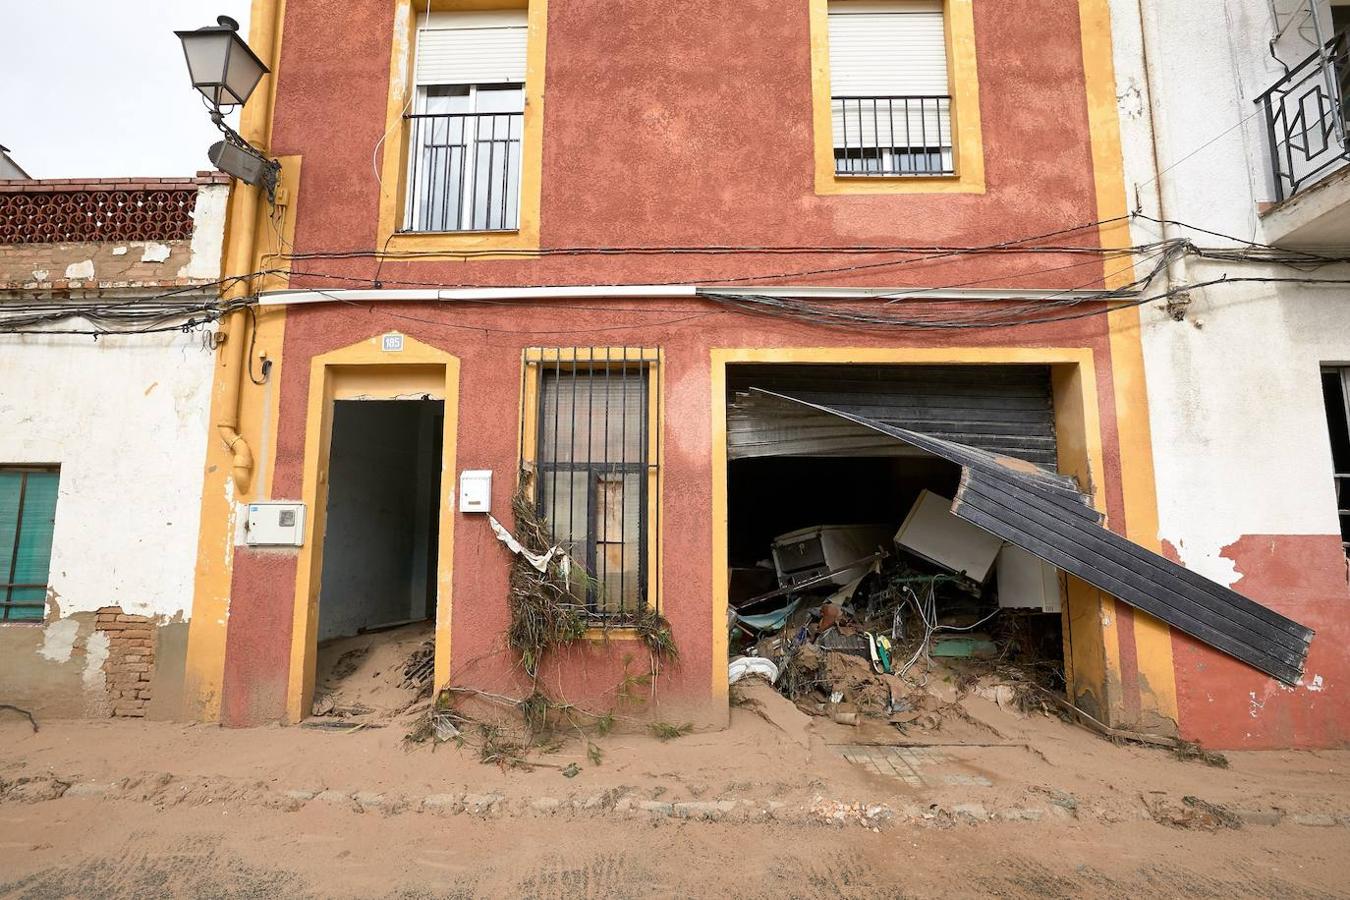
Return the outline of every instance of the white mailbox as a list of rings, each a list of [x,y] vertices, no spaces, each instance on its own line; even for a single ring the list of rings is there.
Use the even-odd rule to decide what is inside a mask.
[[[492,470],[467,470],[461,472],[459,490],[459,510],[464,513],[486,513],[490,511],[492,487]]]
[[[249,503],[245,531],[245,543],[250,546],[302,546],[304,541],[305,509],[304,503],[280,501]]]

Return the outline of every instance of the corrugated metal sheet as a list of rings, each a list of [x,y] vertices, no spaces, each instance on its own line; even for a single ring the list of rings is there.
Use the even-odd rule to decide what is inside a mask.
[[[958,464],[963,470],[961,486],[953,506],[953,513],[1203,642],[1291,686],[1300,680],[1313,631],[1246,597],[1201,576],[1106,529],[1086,496],[1078,492],[1064,476],[905,428],[808,401],[796,395],[760,392],[765,396],[830,414]]]
[[[776,365],[734,366],[729,371],[728,445],[731,459],[771,456],[899,455],[912,452],[873,431],[806,408],[787,410],[779,403],[766,408],[749,393],[752,387],[788,394],[872,420],[897,424],[943,439],[1053,467],[1058,464],[1050,371],[1046,366],[960,366]]]

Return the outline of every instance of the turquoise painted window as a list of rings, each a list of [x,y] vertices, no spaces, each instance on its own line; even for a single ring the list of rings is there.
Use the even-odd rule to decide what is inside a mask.
[[[52,468],[18,467],[0,467],[0,621],[40,621],[44,618],[59,475],[59,470]]]

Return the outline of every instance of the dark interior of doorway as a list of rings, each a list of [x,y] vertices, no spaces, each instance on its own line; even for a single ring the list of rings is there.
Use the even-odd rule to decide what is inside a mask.
[[[889,455],[835,455],[802,448],[798,437],[783,434],[781,421],[750,440],[797,445],[792,455],[753,455],[728,461],[728,523],[729,601],[734,611],[753,616],[772,613],[800,595],[802,602],[782,629],[768,634],[732,625],[731,656],[781,653],[785,643],[818,641],[824,602],[830,596],[845,609],[842,631],[885,633],[907,657],[926,627],[910,601],[897,602],[895,579],[958,574],[895,543],[893,539],[924,493],[939,497],[947,509],[960,484],[961,470],[952,463],[903,447],[867,452]],[[956,578],[935,588],[937,623],[954,630],[931,635],[927,644],[936,657],[939,643],[944,664],[975,669],[1015,665],[1039,686],[1059,693],[1065,686],[1063,597],[1043,608],[1000,605],[999,565],[995,564],[981,580]],[[820,587],[752,602],[756,597],[784,589],[787,581],[773,550],[776,539],[798,531],[843,526],[872,526],[873,545],[888,554],[879,572],[866,576],[851,595],[841,597],[837,588],[852,577],[827,580]],[[766,381],[765,389],[840,394],[838,372],[814,385],[807,366],[785,366],[780,389],[757,368],[752,377]],[[734,404],[752,382],[730,370],[728,403]],[[1052,568],[1046,572],[1047,593],[1058,593],[1060,577]],[[753,428],[749,415],[735,423],[742,429]],[[873,377],[858,366],[860,383]],[[845,565],[853,560],[835,558],[830,565]],[[876,403],[874,394],[857,405]],[[891,614],[898,605],[903,613],[897,618]],[[1016,547],[997,551],[1015,555]],[[1003,592],[1010,602],[1013,590]]]
[[[341,400],[334,403],[319,608],[315,712],[354,715],[373,712],[396,712],[410,700],[403,672],[409,660],[431,652],[436,607],[444,402],[423,400]]]

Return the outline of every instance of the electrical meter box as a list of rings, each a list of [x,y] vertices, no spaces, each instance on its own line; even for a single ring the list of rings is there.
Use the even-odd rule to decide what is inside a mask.
[[[304,544],[305,506],[299,502],[260,502],[248,504],[244,543],[249,546],[300,546]]]
[[[464,470],[460,476],[460,487],[459,510],[464,513],[486,513],[490,511],[492,487],[492,470]]]

